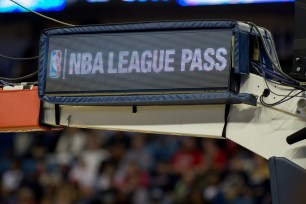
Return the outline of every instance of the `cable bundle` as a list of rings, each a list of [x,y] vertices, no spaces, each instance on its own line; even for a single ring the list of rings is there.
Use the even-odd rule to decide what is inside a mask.
[[[259,99],[262,105],[266,106],[271,107],[281,104],[295,97],[303,97],[299,95],[306,90],[305,83],[297,80],[291,77],[282,71],[278,58],[275,57],[276,62],[270,53],[267,43],[259,29],[256,25],[250,22],[245,22],[255,29],[259,36],[262,42],[265,51],[272,65],[272,66],[266,64],[260,61],[256,61],[252,60],[250,63],[257,73],[264,78],[267,88],[268,92],[262,94]],[[287,88],[288,94],[284,95],[276,93],[270,89],[267,81],[279,85],[290,87],[288,90]],[[271,93],[277,96],[282,96],[283,98],[276,102],[272,103],[268,103],[264,101],[264,98],[268,96]],[[276,52],[274,41],[272,37],[268,31],[267,33],[271,39],[271,51],[275,53],[277,57]],[[257,43],[259,47],[259,40],[257,35],[256,37]]]

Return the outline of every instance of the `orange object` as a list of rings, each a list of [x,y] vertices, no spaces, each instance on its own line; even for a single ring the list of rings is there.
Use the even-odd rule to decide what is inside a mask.
[[[37,86],[35,86],[31,89],[17,90],[0,90],[0,132],[13,132],[36,131],[42,131],[47,129],[39,124],[40,104],[40,100],[38,94]],[[51,130],[50,128],[47,130]]]

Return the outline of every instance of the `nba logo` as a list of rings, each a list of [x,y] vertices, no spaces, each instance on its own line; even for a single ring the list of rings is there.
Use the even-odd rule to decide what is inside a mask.
[[[61,66],[62,52],[59,50],[53,50],[51,53],[50,65],[50,69],[49,76],[51,78],[59,78],[60,76],[61,70]]]

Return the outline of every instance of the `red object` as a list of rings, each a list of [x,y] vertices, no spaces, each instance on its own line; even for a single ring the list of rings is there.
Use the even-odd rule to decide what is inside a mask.
[[[0,90],[0,132],[16,132],[33,131],[37,131],[50,130],[52,129],[47,129],[39,124],[40,104],[40,100],[38,94],[37,86],[35,86],[31,89],[17,90]]]
[[[201,152],[197,150],[194,150],[186,152],[184,151],[180,151],[176,152],[173,158],[173,162],[172,160],[174,170],[179,172],[183,172],[187,170],[194,169],[198,167],[202,164],[203,158]]]

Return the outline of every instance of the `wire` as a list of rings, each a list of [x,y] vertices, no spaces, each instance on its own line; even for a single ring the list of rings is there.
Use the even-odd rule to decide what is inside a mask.
[[[257,25],[253,23],[249,22],[245,22],[248,24],[252,26],[256,31],[260,37],[263,43],[263,46],[268,57],[271,62],[275,68],[283,74],[285,75],[287,74],[283,73],[280,67],[279,62],[277,57],[276,56],[277,61],[276,63],[271,55],[269,50],[268,50],[266,42],[264,38]],[[268,36],[271,38],[273,51],[275,52],[275,46],[274,46],[275,44],[273,43],[273,39],[271,35]],[[286,77],[289,77],[291,80],[298,81],[294,79],[289,76]]]
[[[260,99],[261,104],[268,107],[272,107],[283,103],[290,100],[295,97],[296,97],[304,91],[302,90],[294,95],[292,96],[288,96],[295,90],[291,90],[293,91],[289,92],[289,94],[280,100],[274,103],[271,103],[271,104],[264,101],[263,97],[264,98],[263,94],[262,96],[261,94]]]
[[[0,80],[0,86],[13,86],[16,84],[9,82],[5,82],[7,81]]]
[[[44,18],[55,22],[66,26],[76,26],[72,24],[71,24],[61,21],[58,20],[44,15],[33,10],[26,7],[19,3],[14,0],[8,0],[19,6],[25,9],[26,10],[31,12],[39,16]],[[16,57],[12,57],[5,55],[1,53],[0,52],[0,57],[3,58],[11,60],[33,60],[38,59],[39,56],[28,57],[20,58]]]
[[[298,84],[286,78],[280,73],[279,73],[275,70],[271,70],[272,68],[272,67],[263,63],[262,64],[267,67],[271,69],[267,69],[261,65],[256,64],[259,62],[252,62],[251,62],[253,66],[257,67],[256,66],[264,72],[264,74],[261,75],[264,77],[266,77],[267,76],[263,75],[266,74],[274,79],[278,80],[277,81],[271,80],[271,79],[271,78],[267,78],[269,81],[275,84],[292,87],[292,88],[299,89],[300,91],[301,87],[300,84]]]
[[[266,64],[261,61],[260,46],[258,38],[258,35],[256,35],[255,38],[257,43],[258,53],[258,58],[260,65],[256,64],[259,62],[252,60],[251,63],[255,69],[264,79],[268,89],[274,94],[280,96],[285,96],[283,95],[277,94],[270,89],[268,84],[267,81],[266,75],[267,73],[270,77],[278,79],[278,80],[282,82],[279,83],[269,79],[268,80],[272,83],[279,85],[284,85],[288,86],[295,88],[299,88],[299,86],[293,86],[294,82],[289,81],[286,79],[284,79],[283,75],[281,73],[275,72],[270,71],[272,70],[266,69],[261,65],[263,65],[267,67],[269,67],[272,69],[274,68]],[[272,40],[274,46],[273,47],[274,51],[276,50],[275,47],[274,40],[273,42],[273,37],[270,35],[269,35]],[[258,27],[254,24],[249,22],[246,23],[250,24],[253,27]],[[277,57],[277,63],[280,64]],[[264,39],[261,38],[264,44]],[[257,33],[258,31],[261,35],[258,28]],[[285,80],[287,83],[284,83]],[[259,70],[260,68],[261,72]],[[269,31],[268,33],[270,34]],[[289,85],[288,84],[289,82]]]
[[[259,65],[254,62],[251,62],[251,63],[257,72],[263,76],[264,80],[268,90],[273,94],[277,96],[284,97],[278,101],[274,103],[268,103],[264,101],[264,97],[266,97],[262,94],[259,98],[261,104],[267,107],[272,107],[283,103],[292,99],[296,97],[304,97],[299,95],[304,91],[302,90],[297,93],[293,95],[291,95],[293,92],[299,90],[295,88],[294,89],[286,90],[290,92],[289,93],[285,95],[279,94],[271,90],[271,89],[269,86],[267,81],[272,82],[273,82],[273,80],[267,79],[265,71],[262,66]],[[259,71],[260,68],[262,72]],[[259,67],[256,67],[257,66]]]
[[[19,6],[30,12],[31,12],[39,16],[57,23],[67,26],[75,26],[75,25],[64,22],[50,17],[44,15],[26,7],[19,3],[13,0],[8,0]],[[16,81],[14,82],[20,81],[36,76],[38,73],[38,71],[36,71],[32,73],[21,77],[16,78],[12,78],[0,77],[2,84],[7,83],[9,83],[4,81]],[[11,57],[0,53],[0,57],[3,58],[13,60],[34,60],[39,58],[39,56],[27,57],[21,58],[15,57]]]
[[[19,6],[30,12],[31,12],[39,16],[57,23],[67,26],[75,26],[75,25],[64,22],[50,17],[44,15],[26,7],[19,3],[13,0],[8,0]],[[16,78],[12,78],[0,77],[1,83],[4,84],[10,84],[11,81],[15,82],[20,81],[36,76],[38,73],[38,71],[36,71],[32,73],[21,77]],[[39,58],[39,56],[27,57],[23,58],[13,57],[8,56],[1,53],[0,52],[0,57],[3,58],[13,60],[34,60]],[[7,80],[8,82],[6,82]]]
[[[295,85],[295,83],[285,78],[279,73],[273,71],[265,68],[255,62],[251,62],[251,63],[255,69],[262,77],[266,78],[270,81],[273,83],[275,83],[277,82],[272,80],[272,79],[276,79],[278,80],[277,83],[278,85],[288,86],[296,88],[300,88],[299,87],[298,85]],[[269,78],[266,77],[266,76],[266,74],[273,78],[271,79]],[[259,72],[258,68],[259,70],[260,68],[261,72]]]
[[[292,99],[296,97],[304,97],[302,96],[298,96],[305,90],[301,90],[293,95],[291,95],[293,92],[299,90],[295,88],[294,89],[286,90],[290,92],[289,93],[285,95],[279,94],[271,90],[271,89],[269,86],[267,81],[274,83],[272,82],[275,82],[271,79],[269,79],[266,77],[267,71],[269,75],[272,75],[272,77],[277,78],[281,80],[283,80],[282,82],[286,81],[288,80],[284,79],[282,75],[278,75],[275,73],[269,73],[270,70],[264,69],[262,66],[262,64],[257,64],[258,62],[251,61],[251,63],[255,70],[263,77],[268,90],[273,94],[277,96],[283,96],[283,98],[278,101],[274,103],[268,103],[264,101],[264,97],[266,97],[262,94],[259,98],[261,104],[267,107],[272,107],[283,103]],[[279,84],[282,85],[284,85],[283,84]],[[288,82],[290,82],[289,80]],[[288,87],[288,84],[287,85]]]
[[[304,88],[303,86],[303,82],[296,80],[285,73],[281,69],[279,61],[277,57],[275,57],[277,61],[278,62],[275,62],[269,51],[267,46],[266,41],[263,36],[258,27],[258,26],[253,23],[249,22],[244,22],[246,23],[253,27],[256,31],[260,37],[263,43],[263,46],[267,55],[273,66],[272,65],[273,70],[275,68],[279,72],[285,77],[288,79],[293,81],[298,84],[300,89],[306,90],[305,86]],[[272,48],[275,54],[276,51],[275,44],[273,40],[273,37],[267,32],[269,36],[271,39]]]
[[[290,95],[292,93],[294,92],[292,91],[298,91],[295,89],[288,90],[286,91],[290,91],[288,96],[288,94],[286,95],[284,95],[276,93],[273,91],[272,91],[267,82],[267,80],[265,80],[266,85],[270,92],[273,94],[277,96],[281,96],[294,97],[304,97],[302,96],[298,96],[298,94],[296,95],[292,95],[294,96]],[[301,93],[304,91],[299,92]]]
[[[292,88],[297,89],[301,88],[297,85],[295,85],[295,83],[290,81],[287,79],[283,78],[283,76],[270,70],[264,68],[260,65],[256,64],[258,63],[251,62],[251,64],[256,71],[266,80],[274,84],[291,87]],[[274,81],[274,79],[278,80],[279,81]],[[270,78],[266,77],[268,76],[272,77]]]
[[[13,60],[34,60],[39,58],[39,56],[28,57],[22,58],[13,57],[7,56],[1,53],[0,52],[0,57],[3,58]]]
[[[15,82],[24,80],[35,76],[38,74],[38,71],[36,71],[32,73],[21,77],[16,78],[12,78],[0,77],[0,80],[7,81],[13,81]]]
[[[75,26],[75,25],[61,21],[50,17],[44,15],[40,13],[28,8],[17,2],[13,0],[8,0],[23,8],[30,12],[31,12],[39,16],[54,22],[67,26]]]

